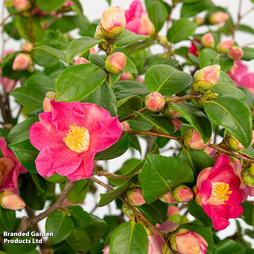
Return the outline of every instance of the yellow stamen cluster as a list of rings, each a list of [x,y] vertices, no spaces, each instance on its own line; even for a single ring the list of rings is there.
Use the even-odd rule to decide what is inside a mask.
[[[218,199],[220,204],[224,204],[226,203],[224,202],[229,200],[229,197],[232,192],[231,190],[230,192],[229,184],[222,183],[218,183],[218,184],[213,185],[212,189],[212,193],[211,197],[213,197]]]
[[[70,127],[69,131],[63,139],[66,145],[73,151],[78,152],[76,153],[81,153],[88,150],[90,142],[90,137],[89,133],[87,129],[83,127],[79,127],[75,125],[74,126],[70,125]]]

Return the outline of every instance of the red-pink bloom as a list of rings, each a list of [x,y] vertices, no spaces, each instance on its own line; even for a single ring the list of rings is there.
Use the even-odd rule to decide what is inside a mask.
[[[192,42],[191,41],[191,45],[189,49],[188,48],[188,53],[192,54],[196,56],[200,55],[199,54],[199,50],[197,46]],[[200,40],[196,39],[192,40],[195,41],[199,43],[202,42]]]
[[[112,117],[108,111],[94,104],[89,103],[71,102],[73,103],[57,102],[51,100],[52,112],[47,112],[39,114],[40,121],[33,124],[30,129],[29,134],[30,139],[33,146],[40,151],[40,152],[35,162],[38,173],[44,177],[49,177],[56,173],[66,176],[72,181],[90,177],[93,170],[93,160],[96,153],[106,149],[115,143],[121,136],[122,132],[120,123],[117,117]]]
[[[109,247],[111,246],[108,245],[102,250],[103,254],[109,254]]]
[[[243,199],[243,196],[240,190],[239,190],[241,182],[239,177],[235,173],[233,168],[230,164],[230,157],[226,155],[220,155],[217,160],[215,164],[212,168],[207,168],[201,171],[197,179],[197,193],[201,200],[202,206],[205,212],[208,216],[212,218],[213,223],[215,230],[222,230],[226,228],[229,224],[229,218],[237,218],[243,213],[243,209],[241,205],[240,205]]]
[[[4,156],[0,160],[0,182],[1,186],[0,187],[0,191],[9,190],[13,190],[17,189],[18,185],[17,180],[20,173],[26,173],[28,172],[20,163],[17,158],[12,151],[7,149],[7,144],[4,138],[0,137],[0,148]]]
[[[126,26],[125,29],[129,30],[137,34],[146,35],[152,36],[154,34],[155,30],[153,23],[150,20],[146,11],[143,9],[142,2],[138,0],[134,0],[130,5],[130,9],[125,11],[126,22]]]
[[[233,75],[229,74],[228,74],[231,79],[233,80],[236,86],[243,86],[241,85],[240,85],[242,77],[246,75],[248,71],[248,67],[247,66],[243,64],[241,60],[237,60],[239,61],[234,61],[234,62],[236,69]]]

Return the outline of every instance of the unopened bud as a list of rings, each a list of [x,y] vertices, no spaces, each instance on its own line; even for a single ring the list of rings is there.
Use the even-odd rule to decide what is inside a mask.
[[[234,40],[228,40],[226,41],[220,42],[216,47],[217,52],[225,54],[227,54],[229,51],[234,45]]]
[[[145,104],[147,109],[154,112],[158,112],[158,111],[162,110],[165,104],[165,102],[164,98],[160,93],[156,92],[153,92],[149,94],[145,97]]]
[[[205,20],[201,17],[195,17],[193,21],[194,22],[198,25],[196,26],[200,26],[204,24]]]
[[[210,90],[207,90],[201,98],[201,101],[204,103],[208,101],[210,101],[215,99],[220,95],[216,93],[215,93]]]
[[[219,78],[220,74],[220,65],[210,65],[212,66],[208,66],[196,72],[194,77],[193,88],[195,91],[202,92],[211,89],[217,82]]]
[[[109,73],[116,74],[120,73],[124,68],[126,64],[126,57],[124,53],[120,52],[117,52],[110,55],[106,58],[105,64],[105,68]]]
[[[184,145],[192,149],[199,150],[205,149],[211,142],[212,140],[212,136],[207,143],[204,143],[204,142],[201,136],[197,130],[196,129],[192,129],[188,131],[184,134]]]
[[[13,4],[16,10],[20,11],[24,11],[28,10],[31,6],[30,1],[28,0],[13,0]]]
[[[97,54],[97,52],[94,47],[90,48],[89,51],[90,55],[93,54]]]
[[[141,188],[133,188],[129,189],[126,193],[127,197],[130,202],[131,203],[136,206],[140,206],[146,203],[143,197],[141,190]]]
[[[33,49],[33,44],[31,42],[27,42],[23,44],[22,47],[22,51],[25,53],[30,53]]]
[[[241,59],[243,55],[243,50],[239,47],[235,46],[231,48],[228,53],[228,57],[233,60],[239,60]]]
[[[134,82],[135,79],[133,75],[131,73],[127,72],[123,72],[120,78],[120,80],[133,80]]]
[[[193,199],[194,195],[191,189],[187,186],[183,185],[180,185],[178,186],[172,190],[172,196],[177,202],[181,202],[182,203],[187,202]]]
[[[126,122],[121,122],[122,131],[129,131],[130,130],[130,126],[128,122],[124,121]]]
[[[217,24],[227,21],[229,19],[229,15],[227,13],[223,12],[218,11],[220,12],[215,12],[210,15],[209,19],[209,23],[212,24]]]
[[[229,134],[228,137],[228,145],[232,150],[236,151],[240,151],[246,149],[232,134]],[[252,131],[252,138],[250,146],[251,145],[254,143],[254,131]]]
[[[21,209],[26,205],[20,197],[16,194],[11,191],[4,191],[0,193],[1,206],[4,208],[12,210],[16,210]]]
[[[12,69],[15,71],[22,71],[28,69],[28,67],[29,67],[31,63],[31,59],[30,55],[22,53],[19,53],[15,58],[13,62]]]
[[[165,115],[167,117],[172,118],[170,117],[177,118],[181,118],[182,116],[174,107],[170,102],[169,104],[168,104],[164,107],[162,111],[163,115]],[[166,96],[165,98],[165,102],[168,102],[169,101],[171,97],[170,96]],[[176,103],[181,104],[185,103],[185,101],[184,101],[180,101]],[[175,97],[173,98],[177,98],[179,97]]]
[[[72,1],[68,1],[64,3],[63,6],[64,7],[68,7],[74,4],[73,3]]]
[[[81,57],[79,58],[75,61],[73,65],[75,65],[89,63],[89,61],[85,58]]]
[[[210,33],[206,33],[208,34],[203,35],[201,39],[201,43],[204,48],[214,48],[215,44],[215,41],[213,35]]]
[[[176,251],[181,254],[204,254],[207,252],[207,248],[208,244],[204,238],[200,235],[195,232],[187,230],[188,229],[181,228],[169,236],[169,239],[171,247],[174,251]]]
[[[242,173],[242,178],[243,180],[248,186],[253,187],[254,187],[254,178],[250,173],[247,167]]]
[[[176,214],[180,214],[180,211],[178,207],[174,205],[170,205],[168,206],[167,217],[169,217]]]
[[[173,133],[174,133],[179,130],[182,125],[182,121],[178,120],[180,119],[171,118],[172,121],[175,129]]]
[[[122,210],[126,217],[130,220],[132,220],[134,213],[127,205],[123,204],[122,209]]]
[[[44,112],[51,112],[53,108],[52,107],[51,103],[50,102],[53,98],[54,100],[54,98],[56,94],[53,92],[48,92],[47,91],[46,96],[43,101],[43,106]]]
[[[172,193],[170,190],[169,192],[168,192],[159,198],[162,202],[170,204],[174,204],[178,203],[174,198],[173,200]]]
[[[106,38],[115,38],[121,34],[126,24],[125,13],[125,11],[123,7],[117,6],[118,7],[112,6],[104,11],[101,18],[100,24],[100,28],[103,34]]]

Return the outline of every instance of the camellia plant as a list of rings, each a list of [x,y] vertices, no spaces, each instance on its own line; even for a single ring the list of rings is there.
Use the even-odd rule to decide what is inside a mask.
[[[254,134],[253,127],[254,91],[254,73],[248,73],[246,62],[254,59],[254,47],[240,47],[237,43],[236,31],[254,34],[253,28],[242,23],[242,18],[250,13],[254,8],[243,13],[240,0],[237,19],[235,23],[227,9],[217,6],[210,0],[144,0],[134,0],[127,10],[120,6],[111,6],[103,12],[100,20],[90,22],[84,15],[80,0],[4,0],[7,15],[1,20],[3,49],[1,60],[0,128],[0,254],[73,254],[78,253],[103,254],[205,254],[254,253],[253,244],[254,208],[250,198],[254,195]],[[128,149],[133,156],[125,161],[125,156],[115,173],[100,161],[107,161],[123,155]],[[119,215],[94,216],[93,212],[99,207],[106,206],[115,201]],[[88,193],[92,194],[97,205],[90,214],[83,205]],[[20,48],[15,50],[7,47],[9,37],[20,42]],[[235,225],[229,235],[220,235],[230,224]],[[181,17],[177,20],[172,19],[172,12],[181,9]],[[98,200],[98,185],[105,189]],[[79,38],[73,38],[73,29],[78,30]],[[154,53],[154,46],[161,47],[161,53]],[[161,30],[164,26],[168,35],[163,37]],[[46,219],[45,230],[39,223]]]

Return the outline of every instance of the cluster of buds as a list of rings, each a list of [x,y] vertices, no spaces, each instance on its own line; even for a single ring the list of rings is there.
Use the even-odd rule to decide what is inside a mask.
[[[252,162],[251,164],[247,169],[246,167],[242,173],[242,178],[243,180],[248,186],[253,187],[254,187],[254,165]]]
[[[240,47],[236,46],[233,45],[235,44],[234,40],[229,40],[221,42],[220,42],[216,47],[217,52],[223,54],[227,54],[229,58],[236,61],[241,59],[243,55],[243,51]]]
[[[18,195],[11,191],[7,190],[0,193],[0,202],[2,207],[6,209],[15,210],[22,209],[26,205],[23,201]]]

